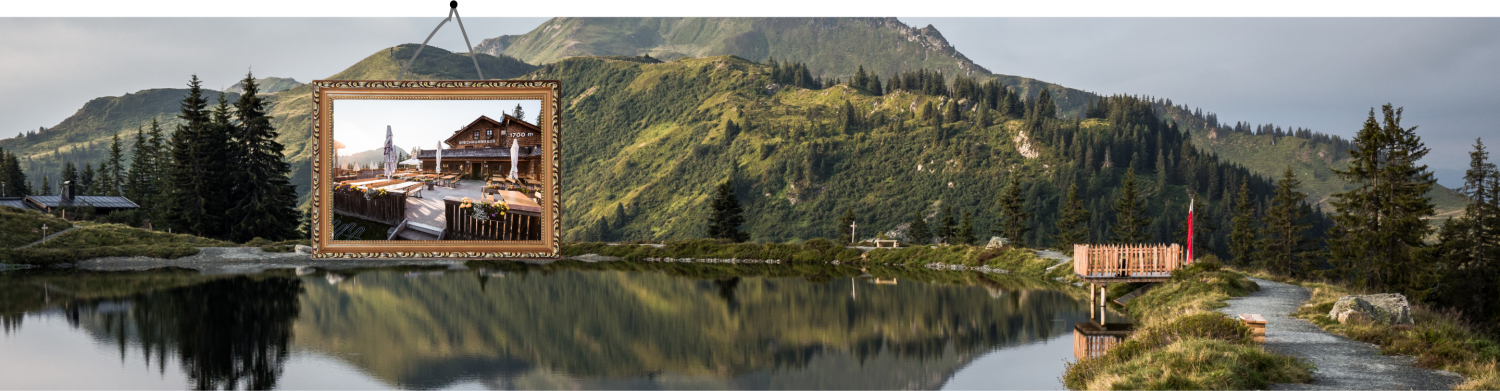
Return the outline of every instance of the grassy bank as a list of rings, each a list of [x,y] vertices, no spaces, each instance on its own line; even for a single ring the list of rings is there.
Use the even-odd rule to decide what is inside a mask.
[[[48,228],[48,233],[54,233],[72,227],[71,223],[65,220],[36,211],[19,209],[7,206],[0,206],[0,251],[25,245],[42,239],[43,233],[40,228],[44,225]]]
[[[72,262],[100,257],[117,256],[146,256],[170,259],[197,254],[197,247],[235,247],[234,243],[187,235],[145,230],[116,224],[77,222],[78,228],[42,244],[23,249],[0,252],[0,259],[6,262],[36,264],[48,264]]]
[[[1062,379],[1071,389],[1262,389],[1273,383],[1303,383],[1311,381],[1311,365],[1295,358],[1268,352],[1253,342],[1249,329],[1241,323],[1213,310],[1227,305],[1224,300],[1260,289],[1242,273],[1220,268],[1217,260],[1205,258],[1186,268],[1174,272],[1172,279],[1131,301],[1126,312],[1138,322],[1135,333],[1099,357],[1082,359],[1068,367]]]
[[[987,250],[979,246],[921,246],[890,249],[877,249],[865,252],[835,244],[825,239],[813,239],[800,244],[762,243],[734,243],[703,239],[663,242],[660,247],[650,245],[579,242],[564,243],[561,250],[563,257],[590,254],[618,257],[628,260],[644,260],[648,258],[743,259],[780,260],[787,263],[838,263],[842,265],[922,267],[935,263],[973,267],[986,266],[993,269],[1003,269],[1016,274],[1051,278],[1071,275],[1071,268],[1066,264],[1047,272],[1047,268],[1056,264],[1053,260],[1036,257],[1032,250],[1014,248]]]
[[[1295,316],[1309,321],[1331,332],[1356,340],[1378,345],[1385,355],[1403,355],[1416,357],[1415,365],[1424,368],[1446,370],[1464,375],[1466,381],[1455,388],[1463,390],[1489,390],[1500,389],[1500,344],[1461,319],[1456,313],[1435,310],[1418,303],[1412,303],[1411,313],[1415,324],[1407,326],[1397,326],[1374,323],[1359,323],[1341,324],[1327,315],[1341,296],[1371,292],[1357,292],[1343,286],[1322,282],[1289,281],[1284,278],[1266,275],[1257,275],[1263,278],[1300,285],[1312,291],[1312,297],[1297,312]]]

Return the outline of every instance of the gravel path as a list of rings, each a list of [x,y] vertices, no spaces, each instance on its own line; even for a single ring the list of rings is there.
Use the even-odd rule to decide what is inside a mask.
[[[1310,298],[1310,291],[1299,286],[1252,278],[1262,289],[1244,297],[1227,300],[1228,306],[1219,310],[1234,317],[1241,313],[1255,313],[1267,318],[1266,350],[1308,359],[1317,368],[1313,374],[1314,381],[1309,384],[1273,384],[1271,389],[1376,389],[1399,390],[1422,389],[1450,389],[1464,380],[1461,376],[1451,372],[1418,368],[1413,366],[1414,357],[1381,355],[1378,346],[1334,335],[1305,320],[1289,316]]]

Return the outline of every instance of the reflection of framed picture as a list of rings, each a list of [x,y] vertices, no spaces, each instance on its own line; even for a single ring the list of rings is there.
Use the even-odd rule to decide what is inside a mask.
[[[313,135],[316,147],[313,158],[312,222],[316,257],[487,258],[556,257],[559,247],[559,87],[559,81],[314,81]]]

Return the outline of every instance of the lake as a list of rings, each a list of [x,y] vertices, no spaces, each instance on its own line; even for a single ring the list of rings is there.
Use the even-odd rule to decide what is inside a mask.
[[[1074,357],[1073,326],[1088,321],[1087,293],[1055,282],[972,272],[801,265],[722,265],[559,262],[545,265],[483,261],[462,269],[395,268],[297,273],[284,269],[249,275],[205,275],[188,270],[111,273],[47,270],[0,272],[0,389],[270,388],[321,389],[1061,389],[1060,374]]]

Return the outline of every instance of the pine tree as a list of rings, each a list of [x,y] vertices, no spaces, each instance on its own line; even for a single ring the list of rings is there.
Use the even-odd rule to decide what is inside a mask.
[[[96,172],[91,162],[86,162],[84,168],[80,174],[79,183],[75,189],[79,195],[99,195],[97,192],[97,188],[95,185]]]
[[[17,197],[33,194],[30,186],[30,182],[26,177],[19,162],[18,157],[13,153],[0,148],[0,196],[13,197]]]
[[[1255,207],[1251,200],[1247,179],[1242,179],[1239,195],[1235,205],[1235,214],[1232,221],[1230,237],[1230,256],[1233,261],[1242,266],[1248,266],[1252,263],[1254,255],[1255,235],[1255,228],[1252,224],[1255,220]]]
[[[1304,201],[1306,194],[1300,191],[1301,182],[1296,178],[1294,172],[1288,166],[1282,180],[1278,181],[1276,194],[1266,212],[1264,220],[1263,236],[1258,250],[1264,267],[1271,271],[1293,277],[1306,277],[1312,265],[1311,259],[1313,248],[1312,243],[1304,236],[1304,232],[1312,227],[1306,220],[1311,211]]]
[[[207,210],[203,195],[213,193],[207,188],[217,182],[208,177],[214,173],[209,170],[208,160],[216,158],[205,154],[203,137],[209,132],[210,120],[206,102],[203,97],[200,80],[194,74],[188,83],[189,91],[180,104],[181,113],[177,116],[183,121],[172,134],[170,143],[171,153],[170,164],[167,168],[165,181],[171,184],[161,207],[164,223],[178,232],[201,235],[217,226],[216,216],[223,212]]]
[[[958,106],[959,106],[956,100],[950,100],[945,106],[944,123],[954,123],[962,120],[961,113]]]
[[[907,237],[913,245],[927,245],[931,243],[932,239],[932,234],[929,227],[923,218],[922,213],[919,212],[914,215],[914,218],[909,225]]]
[[[106,185],[101,193],[105,195],[119,196],[123,195],[123,190],[125,178],[125,169],[123,166],[123,156],[118,131],[114,132],[108,156],[106,162],[108,168],[100,173],[104,176]]]
[[[158,118],[153,117],[150,127],[147,151],[151,153],[150,159],[149,175],[151,179],[153,191],[148,200],[150,206],[143,205],[153,210],[153,214],[158,221],[166,221],[161,214],[164,209],[160,207],[165,195],[171,193],[173,185],[170,181],[169,169],[172,165],[172,150],[163,137]]]
[[[971,212],[965,212],[962,219],[959,227],[955,233],[955,239],[953,243],[965,245],[972,245],[975,240],[975,229],[973,223],[973,216]]]
[[[70,160],[69,162],[65,162],[64,167],[62,172],[62,176],[61,180],[64,182],[72,182],[76,187],[78,179],[78,172],[76,168]]]
[[[1363,127],[1353,141],[1355,148],[1349,151],[1351,162],[1346,169],[1334,169],[1335,174],[1354,185],[1354,189],[1333,195],[1331,204],[1335,207],[1334,226],[1329,232],[1329,262],[1335,266],[1334,274],[1348,279],[1356,289],[1403,293],[1415,300],[1422,300],[1431,284],[1436,272],[1423,239],[1432,229],[1422,218],[1434,215],[1434,205],[1425,195],[1436,182],[1424,166],[1416,163],[1429,152],[1412,128],[1401,128],[1401,111],[1388,104],[1382,107],[1383,121],[1377,122],[1373,109]]]
[[[1071,255],[1073,251],[1073,245],[1088,242],[1088,230],[1087,223],[1092,215],[1078,196],[1078,188],[1076,182],[1069,187],[1066,202],[1061,205],[1061,218],[1056,221],[1057,234],[1053,236],[1056,246],[1066,253]]]
[[[513,111],[510,115],[518,119],[525,120],[525,113],[520,104],[517,104]]]
[[[740,231],[739,227],[744,221],[743,212],[735,194],[733,185],[729,179],[719,184],[714,198],[711,203],[711,212],[709,221],[708,234],[710,238],[721,239],[727,239],[734,242],[742,242],[748,239],[748,235]]]
[[[289,182],[290,167],[283,159],[283,146],[276,140],[278,133],[272,126],[262,101],[258,94],[258,87],[251,72],[241,83],[244,89],[235,105],[235,113],[241,122],[233,142],[237,149],[230,196],[236,203],[228,211],[225,223],[231,225],[229,238],[242,242],[258,237],[273,239],[289,239],[297,236],[296,187]]]
[[[869,79],[862,65],[860,65],[855,75],[851,81],[854,87],[859,88],[863,88],[869,83]]]
[[[1470,166],[1465,175],[1465,185],[1459,189],[1469,200],[1464,216],[1450,219],[1443,224],[1439,236],[1438,256],[1443,260],[1444,273],[1431,298],[1439,306],[1457,308],[1466,319],[1477,324],[1493,324],[1500,311],[1500,302],[1493,297],[1497,287],[1496,278],[1500,276],[1500,227],[1500,210],[1496,201],[1500,172],[1488,159],[1488,154],[1481,140],[1476,140]]]
[[[1129,244],[1141,244],[1149,238],[1149,234],[1143,230],[1152,221],[1144,216],[1144,206],[1137,191],[1134,169],[1128,169],[1121,188],[1120,194],[1113,209],[1116,213],[1116,223],[1113,229],[1113,234],[1116,241]]]
[[[1012,174],[1009,186],[1003,191],[998,203],[998,208],[1000,212],[1000,220],[993,232],[1007,238],[1013,246],[1024,246],[1023,235],[1032,228],[1025,224],[1030,215],[1025,210],[1019,175]]]
[[[152,205],[148,199],[155,193],[154,185],[153,170],[154,164],[151,160],[156,152],[151,150],[146,138],[144,128],[138,128],[129,171],[127,178],[127,189],[126,196],[140,205]]]
[[[951,206],[946,206],[939,224],[936,228],[935,234],[945,243],[950,243],[955,231],[955,227],[956,223],[953,216]]]
[[[839,221],[839,226],[835,228],[838,232],[839,243],[854,243],[857,239],[851,236],[851,227],[856,221],[856,217],[851,208],[847,208]]]
[[[44,175],[42,178],[42,182],[40,194],[43,195],[52,195],[52,189],[48,177]]]

